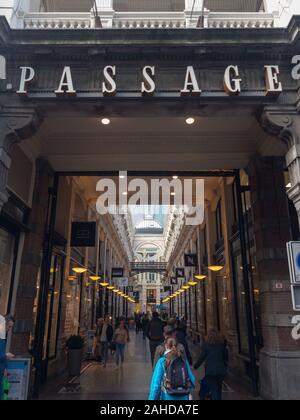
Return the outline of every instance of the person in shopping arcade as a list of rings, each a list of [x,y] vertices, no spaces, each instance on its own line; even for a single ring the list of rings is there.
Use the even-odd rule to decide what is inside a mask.
[[[228,356],[228,352],[225,339],[217,330],[210,330],[202,348],[200,356],[197,362],[195,363],[194,368],[197,369],[205,362],[205,380],[211,396],[211,399],[217,401],[222,400],[222,390],[223,382],[227,373]]]
[[[122,367],[124,362],[125,356],[125,352],[126,344],[130,342],[130,338],[128,328],[126,327],[126,323],[125,319],[121,319],[119,326],[114,333],[112,341],[115,343],[116,349],[116,366],[118,370],[121,361],[121,365]]]
[[[148,315],[149,314],[144,314],[142,318],[142,323],[143,339],[145,340],[147,335],[148,327],[150,321]]]
[[[168,325],[164,327],[164,335],[165,341],[164,343],[159,345],[156,349],[154,359],[154,364],[153,368],[155,368],[160,358],[164,356],[165,350],[165,345],[166,341],[170,338],[176,339],[176,331],[173,325]],[[179,343],[178,344],[178,349],[182,356],[184,360],[187,360],[187,357],[185,349],[183,345]]]
[[[12,359],[15,356],[9,353],[6,353],[6,343],[7,335],[12,329],[14,325],[15,320],[14,319],[11,315],[6,315],[5,317],[1,316],[0,317],[0,400],[3,400],[3,381],[6,374],[7,361]]]
[[[109,347],[112,341],[113,335],[113,328],[111,324],[110,317],[106,315],[104,319],[100,318],[97,322],[97,328],[95,336],[94,349],[94,353],[96,356],[98,361],[102,363],[104,367],[106,367],[108,356]]]
[[[150,351],[151,355],[151,360],[152,366],[154,366],[154,362],[155,352],[157,347],[164,342],[164,324],[162,320],[160,319],[159,314],[158,312],[153,312],[151,321],[149,323],[148,327],[147,336],[149,340]]]
[[[177,321],[176,324],[175,337],[178,343],[182,345],[184,347],[187,359],[191,367],[193,365],[193,361],[187,340],[186,324],[181,321]]]
[[[163,356],[158,361],[155,367],[150,387],[149,400],[189,400],[191,392],[195,385],[196,380],[187,361],[183,357],[182,353],[179,349],[178,344],[174,338],[168,338],[165,343],[165,351]]]

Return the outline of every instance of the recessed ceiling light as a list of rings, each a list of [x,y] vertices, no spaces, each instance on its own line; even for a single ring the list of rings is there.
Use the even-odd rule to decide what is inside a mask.
[[[126,191],[122,193],[125,197],[126,196],[128,195],[128,191],[127,193]]]
[[[171,192],[171,196],[175,196],[177,194],[175,192]]]
[[[172,178],[175,180],[179,178],[178,175],[174,175]]]
[[[191,125],[195,123],[195,119],[191,117],[186,119],[186,124]]]
[[[103,118],[101,121],[102,124],[105,125],[109,125],[111,122],[109,118]]]

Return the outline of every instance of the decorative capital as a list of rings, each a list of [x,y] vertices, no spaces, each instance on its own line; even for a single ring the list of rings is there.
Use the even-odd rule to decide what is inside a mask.
[[[285,143],[288,149],[295,145],[300,145],[300,116],[299,112],[297,108],[293,106],[266,106],[263,111],[260,122],[263,129],[270,134],[277,137]]]
[[[18,143],[25,139],[30,137],[35,134],[39,127],[42,121],[42,118],[38,111],[34,108],[22,107],[4,107],[0,109],[0,147],[8,152],[14,143]]]

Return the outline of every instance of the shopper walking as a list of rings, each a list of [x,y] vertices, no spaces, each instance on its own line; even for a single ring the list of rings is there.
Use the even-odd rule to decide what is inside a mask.
[[[101,331],[100,340],[100,353],[102,362],[104,367],[106,367],[108,356],[109,347],[111,343],[113,336],[113,328],[110,321],[110,317],[108,315],[106,316],[105,316]]]
[[[222,400],[222,390],[223,382],[227,372],[228,354],[225,338],[216,330],[211,330],[208,335],[202,347],[202,351],[199,359],[193,368],[197,369],[205,362],[206,381],[211,395],[211,399],[217,401]]]
[[[144,341],[146,339],[149,323],[149,318],[147,314],[144,314],[143,318],[142,319],[142,323],[143,337]]]
[[[7,315],[4,317],[0,315],[0,400],[3,400],[3,382],[4,378],[6,375],[7,361],[11,360],[11,359],[15,356],[10,353],[6,353],[6,344],[7,334],[8,334],[10,330],[12,330],[14,323],[14,319],[11,315]]]
[[[116,363],[117,369],[119,366],[121,361],[121,366],[123,365],[125,356],[125,352],[126,344],[130,342],[130,339],[128,330],[124,319],[122,319],[119,326],[116,330],[113,337],[113,342],[115,343],[116,349]]]
[[[189,365],[178,348],[178,343],[172,338],[166,339],[164,356],[159,359],[154,371],[151,383],[149,398],[149,400],[189,400],[192,389],[195,387],[195,378],[191,370]]]
[[[181,322],[178,322],[177,324],[175,337],[179,344],[180,343],[184,348],[186,353],[187,359],[191,367],[193,365],[193,361],[189,348],[187,340],[186,327],[186,325]]]
[[[165,341],[164,343],[159,345],[156,349],[154,359],[154,368],[161,357],[163,357],[165,353],[165,347],[166,341],[170,338],[176,339],[176,331],[174,327],[170,325],[168,325],[164,327],[164,335]],[[186,360],[187,360],[186,352],[184,347],[182,344],[178,343],[178,349],[182,355],[185,361]]]
[[[147,337],[148,335],[150,349],[152,366],[154,366],[154,360],[155,352],[157,347],[164,342],[164,336],[163,331],[164,325],[160,318],[158,313],[154,312],[152,316],[152,320],[149,323]]]

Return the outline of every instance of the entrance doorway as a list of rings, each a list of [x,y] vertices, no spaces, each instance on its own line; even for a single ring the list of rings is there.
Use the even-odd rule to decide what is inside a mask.
[[[258,393],[258,353],[261,347],[261,337],[259,303],[259,289],[255,277],[256,272],[254,239],[250,221],[251,203],[247,175],[242,171],[183,172],[128,172],[128,179],[141,178],[147,182],[153,178],[162,179],[203,179],[205,187],[205,205],[204,218],[197,227],[188,227],[183,224],[176,228],[177,218],[172,216],[170,208],[163,216],[161,202],[156,215],[142,213],[130,217],[114,215],[99,216],[96,211],[97,195],[97,181],[104,178],[115,180],[121,176],[115,172],[81,173],[55,173],[54,188],[50,189],[46,243],[42,260],[40,285],[38,289],[37,312],[39,316],[36,325],[34,344],[35,360],[37,369],[36,388],[55,370],[55,366],[62,361],[57,351],[61,348],[62,339],[73,334],[87,335],[94,328],[97,318],[109,315],[113,321],[121,317],[134,318],[134,314],[157,310],[165,313],[167,317],[178,316],[186,320],[191,341],[200,343],[210,328],[215,328],[228,338],[230,348],[238,347],[238,352],[232,353],[233,369],[240,368],[243,376],[252,384],[253,393]],[[96,223],[95,243],[88,246],[71,246],[73,223]],[[185,261],[185,254],[196,255],[195,264],[187,268]],[[111,273],[117,269],[122,269],[123,286]],[[183,286],[187,292],[175,299],[167,299]],[[141,273],[132,272],[133,265],[146,264]],[[184,268],[183,278],[176,276],[176,269]],[[117,288],[126,298],[114,293]],[[190,237],[182,242],[189,230]],[[241,357],[245,364],[240,366]],[[160,264],[163,268],[156,268]]]

